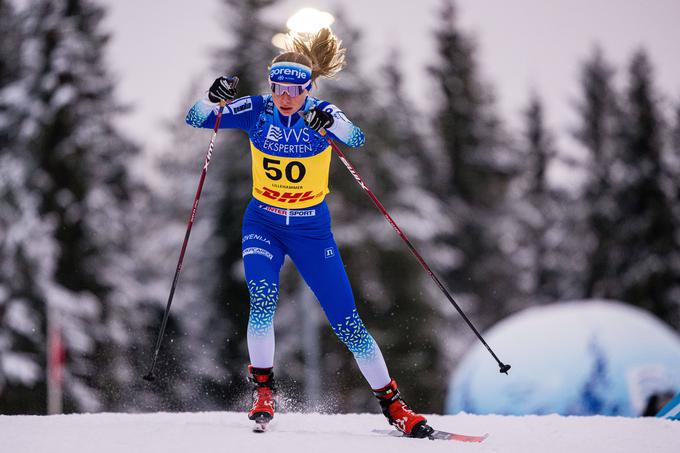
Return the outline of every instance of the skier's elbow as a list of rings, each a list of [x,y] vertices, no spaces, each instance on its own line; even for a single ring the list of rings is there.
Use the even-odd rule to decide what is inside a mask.
[[[347,146],[354,148],[358,148],[364,146],[365,142],[365,136],[363,132],[359,127],[355,127],[352,132],[348,140],[345,142]]]
[[[185,118],[185,122],[189,125],[196,128],[200,128],[213,127],[209,124],[211,115],[214,116],[213,111],[213,106],[199,99],[189,110]]]
[[[207,117],[199,113],[195,108],[190,109],[185,118],[185,123],[195,128],[200,128],[204,127]]]

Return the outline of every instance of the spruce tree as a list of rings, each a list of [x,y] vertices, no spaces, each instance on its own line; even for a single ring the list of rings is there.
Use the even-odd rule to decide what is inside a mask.
[[[21,62],[24,38],[22,33],[20,19],[11,2],[2,0],[0,4],[0,413],[6,414],[23,413],[41,413],[45,412],[44,362],[45,358],[44,311],[44,293],[49,285],[50,271],[54,263],[54,245],[50,238],[53,226],[39,216],[37,196],[26,189],[26,183],[31,178],[30,166],[20,150],[20,111],[16,105],[18,101],[26,102],[27,98],[21,97],[20,83],[24,73]]]
[[[596,48],[589,60],[583,66],[580,78],[582,94],[577,106],[580,122],[574,133],[575,137],[587,151],[588,157],[587,173],[583,196],[589,233],[586,243],[588,251],[587,265],[585,269],[584,297],[613,297],[618,286],[611,254],[614,247],[612,231],[617,228],[621,213],[612,191],[616,169],[615,161],[617,153],[617,126],[620,116],[620,102],[613,86],[614,70],[606,60],[601,49]]]
[[[50,272],[54,263],[55,247],[51,237],[53,230],[50,224],[40,219],[36,197],[25,190],[24,183],[30,176],[24,162],[11,154],[3,146],[0,150],[0,261],[0,404],[0,411],[4,414],[29,414],[44,413],[46,409],[46,394],[44,368],[45,358],[45,322],[44,299],[49,287]]]
[[[528,150],[534,161],[530,172],[531,176],[530,193],[535,197],[534,202],[536,207],[546,215],[547,201],[550,190],[547,178],[547,172],[550,159],[554,154],[552,140],[545,128],[543,106],[539,99],[533,98],[526,112],[527,129],[525,135],[529,146]],[[550,270],[544,266],[547,252],[546,235],[550,227],[549,220],[545,218],[536,224],[534,230],[536,241],[534,251],[534,267],[533,272],[536,291],[536,295],[544,301],[556,296],[555,292],[549,289],[551,280]]]
[[[680,238],[680,103],[676,103],[672,114],[673,116],[670,140],[670,145],[667,151],[665,160],[667,193],[671,194],[669,197],[671,201],[671,211],[675,232],[675,238]],[[680,325],[680,300],[675,296],[675,302],[671,309],[675,314],[671,316],[671,320],[670,324],[676,326]],[[670,262],[674,274],[680,275],[680,259],[675,259]]]
[[[665,160],[666,164],[666,168],[667,180],[669,184],[669,190],[673,195],[671,196],[673,209],[673,221],[675,226],[680,229],[680,102],[674,106],[672,124],[670,132],[670,145],[667,151]]]
[[[54,262],[49,280],[44,283],[41,302],[43,311],[57,310],[67,349],[65,411],[102,409],[120,397],[120,387],[130,370],[123,351],[141,319],[130,315],[129,309],[135,306],[132,254],[129,245],[129,219],[135,215],[132,207],[134,183],[130,180],[128,167],[137,151],[136,147],[118,133],[112,119],[121,111],[112,97],[113,84],[104,64],[104,49],[109,37],[100,31],[104,13],[101,7],[88,0],[54,1],[36,0],[29,3],[23,20],[26,38],[23,64],[27,73],[20,86],[25,99],[20,103],[21,138],[20,144],[28,169],[26,188],[36,196],[39,215],[53,226]]]
[[[524,113],[525,123],[523,137],[526,176],[520,199],[524,203],[516,209],[523,225],[522,230],[526,237],[521,245],[521,250],[518,254],[524,256],[518,261],[528,271],[522,275],[527,279],[521,283],[526,286],[523,289],[531,300],[530,304],[552,302],[557,296],[555,289],[551,287],[555,279],[550,265],[548,234],[554,223],[553,206],[550,206],[552,192],[547,175],[549,166],[555,155],[553,139],[550,133],[546,128],[543,103],[535,93]]]
[[[676,296],[680,283],[680,276],[673,264],[678,257],[677,227],[673,224],[671,195],[667,190],[664,159],[666,125],[662,114],[660,97],[654,85],[652,67],[646,52],[641,50],[634,55],[629,67],[628,80],[620,126],[619,151],[615,164],[615,200],[621,211],[621,216],[613,232],[617,242],[612,259],[619,285],[617,293],[623,300],[649,310],[675,327],[679,327]]]
[[[512,242],[514,251],[512,255],[516,264],[522,296],[513,305],[513,310],[533,305],[571,299],[580,296],[579,289],[581,285],[583,256],[581,241],[583,234],[583,214],[578,192],[575,188],[557,186],[549,176],[550,170],[575,171],[574,164],[565,158],[555,144],[554,135],[546,124],[544,104],[538,94],[533,94],[525,111],[523,133],[518,145],[523,158],[523,172],[513,183],[512,198],[512,216],[516,223],[509,231],[514,238]]]
[[[459,29],[455,7],[451,1],[445,1],[440,16],[440,21],[435,34],[438,53],[437,62],[429,67],[437,88],[438,105],[434,110],[435,131],[439,146],[442,151],[439,169],[442,176],[432,181],[443,181],[443,185],[435,189],[446,203],[452,226],[447,236],[441,241],[453,252],[445,276],[450,288],[470,315],[484,326],[495,322],[507,312],[505,302],[518,294],[512,264],[504,245],[505,227],[509,220],[506,199],[508,184],[518,168],[517,156],[507,145],[507,138],[495,112],[490,88],[482,82],[475,57],[475,48],[471,40]]]

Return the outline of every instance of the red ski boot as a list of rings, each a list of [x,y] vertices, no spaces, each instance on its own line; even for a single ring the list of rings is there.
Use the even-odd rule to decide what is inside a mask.
[[[377,390],[373,390],[374,394],[378,399],[382,408],[383,413],[387,418],[390,424],[394,426],[406,435],[411,437],[422,438],[426,437],[433,432],[433,428],[428,425],[425,417],[414,412],[401,397],[395,380],[393,378],[387,386]]]
[[[258,424],[264,429],[274,416],[275,406],[275,401],[274,397],[275,393],[274,378],[272,368],[256,368],[249,364],[248,371],[248,379],[256,386],[253,392],[253,404],[248,416],[250,420],[254,420]]]

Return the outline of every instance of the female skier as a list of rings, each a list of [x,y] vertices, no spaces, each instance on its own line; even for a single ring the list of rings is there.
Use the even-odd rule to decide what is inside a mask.
[[[249,136],[252,161],[253,197],[245,212],[242,231],[242,253],[250,300],[247,340],[250,362],[248,369],[249,380],[255,385],[249,418],[265,425],[274,416],[275,392],[273,369],[275,348],[273,322],[279,294],[279,275],[285,255],[289,256],[318,299],[335,333],[353,354],[363,375],[373,390],[389,423],[409,436],[424,437],[433,432],[425,417],[412,411],[402,399],[395,380],[391,378],[380,350],[358,315],[349,281],[332,234],[329,210],[324,198],[329,193],[328,182],[331,147],[320,131],[325,130],[330,138],[340,141],[353,148],[364,145],[364,133],[349,120],[337,106],[308,95],[317,77],[330,78],[343,68],[345,50],[330,29],[323,29],[311,38],[294,40],[293,50],[282,53],[272,60],[268,75],[271,94],[241,97],[224,107],[220,128],[242,128]],[[208,98],[197,101],[187,114],[186,122],[194,127],[215,128],[219,101],[233,101],[236,96],[235,77],[218,77],[209,89]]]

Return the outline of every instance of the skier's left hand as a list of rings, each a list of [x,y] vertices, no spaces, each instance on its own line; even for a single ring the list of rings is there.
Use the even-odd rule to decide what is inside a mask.
[[[333,116],[329,113],[323,110],[316,108],[312,108],[304,115],[304,119],[307,125],[314,130],[318,132],[321,129],[327,129],[332,126],[334,121]]]

